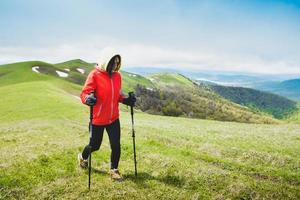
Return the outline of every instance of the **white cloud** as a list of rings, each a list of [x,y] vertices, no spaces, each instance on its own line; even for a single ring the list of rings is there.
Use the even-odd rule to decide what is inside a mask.
[[[17,62],[27,60],[40,60],[55,63],[77,58],[81,58],[90,62],[96,62],[106,49],[117,49],[122,56],[123,62],[123,66],[130,67],[138,66],[139,67],[158,67],[187,68],[201,70],[235,71],[240,72],[262,73],[273,74],[300,74],[300,60],[296,58],[268,59],[265,58],[256,54],[239,53],[210,51],[209,53],[202,50],[191,50],[177,49],[177,50],[141,44],[129,44],[117,42],[117,40],[110,45],[106,45],[100,42],[86,43],[83,41],[79,43],[65,44],[59,46],[43,47],[0,47],[0,63]]]

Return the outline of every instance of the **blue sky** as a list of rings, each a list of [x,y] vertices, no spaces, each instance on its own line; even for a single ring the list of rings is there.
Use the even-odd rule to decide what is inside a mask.
[[[300,74],[300,1],[292,1],[246,0],[242,1],[234,0],[201,0],[197,1],[187,0],[118,1],[76,0],[54,0],[50,1],[28,0],[0,0],[0,63],[4,63],[28,60],[42,60],[50,62],[60,62],[71,59],[80,58],[92,62],[97,61],[103,52],[113,49],[118,50],[123,57],[124,67],[160,67],[187,68],[201,70],[209,70],[280,74]]]

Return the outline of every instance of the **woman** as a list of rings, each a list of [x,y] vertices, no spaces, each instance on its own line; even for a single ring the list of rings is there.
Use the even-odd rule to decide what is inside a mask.
[[[91,152],[99,150],[102,141],[104,129],[107,131],[109,138],[111,149],[111,167],[110,174],[112,179],[117,180],[122,179],[118,169],[118,167],[120,156],[120,129],[119,112],[118,103],[121,102],[125,104],[134,106],[136,99],[132,97],[125,98],[122,94],[121,89],[121,74],[118,72],[121,66],[121,55],[112,55],[108,61],[100,65],[96,64],[96,68],[90,72],[88,76],[80,96],[82,103],[93,107],[92,136],[90,139],[89,144],[84,148],[83,152],[78,154],[79,166],[85,169],[88,166],[89,146],[92,146]]]

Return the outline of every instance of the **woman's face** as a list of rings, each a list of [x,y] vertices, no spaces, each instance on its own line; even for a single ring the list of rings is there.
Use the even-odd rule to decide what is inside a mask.
[[[114,59],[110,61],[108,66],[107,67],[107,72],[111,73],[117,69],[120,64],[120,60],[119,57],[114,57],[116,58],[112,58]]]
[[[120,61],[119,57],[115,57],[114,61],[113,70],[115,70],[118,66],[120,62]]]

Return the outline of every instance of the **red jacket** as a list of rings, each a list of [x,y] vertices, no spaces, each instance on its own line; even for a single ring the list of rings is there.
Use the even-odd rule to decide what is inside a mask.
[[[118,71],[113,72],[110,78],[108,72],[98,68],[92,70],[88,76],[84,86],[80,95],[82,103],[85,104],[87,96],[95,90],[95,94],[97,101],[93,108],[93,120],[92,124],[97,125],[105,125],[110,124],[114,121],[119,118],[119,112],[118,103],[123,101],[124,97],[121,92],[121,75]]]

